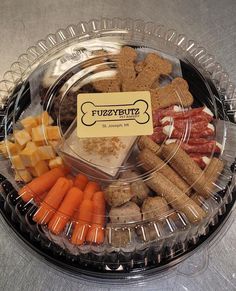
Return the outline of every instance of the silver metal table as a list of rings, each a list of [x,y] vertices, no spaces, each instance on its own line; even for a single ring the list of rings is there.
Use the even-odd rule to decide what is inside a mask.
[[[60,27],[65,27],[69,24],[100,17],[132,17],[163,24],[170,28],[174,28],[202,44],[208,51],[212,53],[231,75],[232,82],[236,83],[236,0],[207,0],[171,0],[115,0],[43,0],[39,1],[33,0],[0,0],[0,77],[7,70],[13,61],[30,46],[38,40],[43,38],[50,32],[54,32]],[[73,278],[47,265],[47,263],[31,255],[29,251],[16,239],[10,235],[4,225],[0,224],[0,290],[6,291],[61,290],[176,290],[196,291],[201,290],[236,290],[236,224],[234,223],[220,241],[210,248],[198,253],[167,274],[149,279],[146,283],[123,286],[117,286],[96,282],[85,282],[81,277]]]

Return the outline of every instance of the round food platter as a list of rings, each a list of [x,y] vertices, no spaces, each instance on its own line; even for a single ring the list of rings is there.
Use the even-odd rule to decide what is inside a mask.
[[[81,274],[103,279],[138,278],[160,273],[187,258],[201,247],[208,245],[215,236],[218,240],[227,221],[234,216],[235,188],[235,89],[228,76],[214,58],[195,42],[173,30],[166,30],[163,26],[136,20],[115,18],[89,21],[70,26],[52,34],[32,47],[13,64],[0,83],[1,111],[1,141],[0,149],[2,157],[1,186],[1,213],[4,220],[22,240],[44,258],[72,274]]]

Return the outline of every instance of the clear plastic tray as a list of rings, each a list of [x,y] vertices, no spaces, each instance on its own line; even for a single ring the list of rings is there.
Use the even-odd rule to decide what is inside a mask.
[[[68,221],[61,232],[56,234],[45,217],[38,223],[32,220],[40,207],[45,204],[54,214],[56,210],[35,192],[27,202],[18,191],[24,187],[25,183],[15,180],[15,175],[19,174],[17,180],[21,179],[21,170],[14,170],[12,166],[14,158],[11,147],[6,142],[6,153],[1,162],[6,170],[2,171],[1,183],[3,190],[1,212],[11,226],[31,247],[54,263],[75,273],[81,272],[85,274],[103,278],[124,278],[131,273],[135,277],[139,270],[145,276],[173,266],[189,256],[201,246],[209,242],[223,225],[232,211],[235,198],[234,190],[235,180],[234,172],[235,152],[235,90],[227,75],[213,57],[197,44],[174,30],[167,30],[162,26],[136,20],[115,18],[111,19],[95,20],[59,30],[55,35],[51,34],[35,46],[28,49],[4,76],[4,80],[0,82],[1,112],[2,124],[1,131],[2,139],[11,141],[15,132],[22,129],[21,119],[31,116],[38,116],[46,110],[53,119],[53,126],[59,126],[61,137],[57,143],[52,142],[44,130],[44,143],[52,148],[70,169],[70,179],[81,173],[100,185],[106,196],[106,211],[103,225],[99,225],[98,229],[103,231],[104,241],[99,243],[96,233],[92,242],[77,243],[78,238],[73,242],[73,232],[79,220],[60,212],[60,219]],[[95,162],[86,157],[85,153],[80,151],[84,141],[80,141],[73,137],[76,127],[76,102],[78,93],[102,92],[101,85],[95,81],[113,78],[114,74],[121,73],[120,61],[119,57],[123,47],[128,47],[137,54],[135,62],[136,78],[145,68],[144,59],[151,54],[157,55],[172,65],[172,71],[163,74],[151,89],[168,86],[177,78],[182,78],[187,82],[189,90],[178,83],[165,95],[177,95],[177,101],[172,105],[177,107],[182,129],[175,135],[170,129],[179,124],[171,106],[172,112],[164,115],[165,106],[153,111],[154,126],[157,131],[160,126],[160,113],[166,118],[168,132],[157,141],[155,130],[151,138],[158,149],[146,164],[144,148],[148,147],[141,137],[129,137],[122,143],[119,139],[117,153],[123,155],[114,167],[114,160],[102,164],[103,158],[99,157]],[[215,144],[207,153],[202,152],[200,161],[203,171],[197,165],[198,176],[193,183],[188,181],[189,176],[187,171],[181,177],[182,165],[176,167],[176,161],[182,163],[177,156],[183,144],[189,146],[189,139],[195,137],[194,130],[198,132],[201,121],[196,123],[192,117],[193,110],[200,110],[195,116],[207,114],[210,119],[208,129],[213,130],[210,140]],[[201,158],[207,156],[210,163],[216,158],[223,162],[223,167],[213,181],[207,172],[206,160]],[[205,198],[200,195],[188,198],[189,191],[196,192],[196,183],[205,184],[201,179],[210,185],[208,190],[204,192]],[[158,182],[161,178],[167,183],[167,189],[176,182],[182,184],[169,193]],[[194,97],[193,109],[184,102],[189,93]],[[140,189],[148,201],[146,207],[142,205],[144,198],[133,195]],[[95,145],[94,151],[98,156],[100,143],[104,146],[104,140],[99,139]],[[169,144],[178,145],[173,152],[162,150]],[[181,199],[174,197],[173,192],[178,190],[182,185],[185,190],[180,191]],[[109,198],[114,192],[118,195],[118,202]],[[194,149],[198,154],[200,145],[192,144]],[[88,229],[92,227],[91,222],[83,221]],[[127,91],[140,91],[132,86]],[[107,86],[105,91],[112,92],[113,88]],[[156,157],[163,160],[163,164],[155,161]],[[131,216],[127,215],[128,211],[135,212]],[[205,138],[202,132],[197,138]],[[210,118],[208,108],[214,116]],[[205,113],[197,108],[204,107]],[[90,139],[84,143],[90,146]],[[157,201],[155,198],[160,188]],[[201,132],[207,128],[205,124]],[[121,193],[124,200],[120,201]],[[155,178],[158,185],[156,189]],[[195,155],[195,160],[200,157]]]

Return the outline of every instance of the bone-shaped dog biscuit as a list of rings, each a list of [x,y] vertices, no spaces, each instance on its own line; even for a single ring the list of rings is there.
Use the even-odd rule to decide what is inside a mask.
[[[127,85],[126,90],[129,91],[134,90],[138,91],[145,90],[149,90],[155,81],[159,79],[160,75],[165,75],[170,74],[172,70],[172,66],[170,62],[161,58],[161,57],[156,54],[152,53],[149,53],[146,57],[144,61],[144,66],[140,73],[138,75],[133,82],[129,82]]]
[[[160,87],[153,89],[150,90],[152,103],[152,107],[153,109],[166,108],[173,105],[181,105],[184,107],[188,107],[192,105],[193,101],[193,97],[189,91],[189,88],[187,83],[183,78],[177,77],[170,84],[165,86],[166,87]]]
[[[129,47],[123,47],[120,52],[118,59],[118,69],[122,85],[123,92],[128,85],[126,84],[128,84],[134,80],[136,76],[136,72],[134,67],[134,63],[137,56],[137,53],[133,48]]]
[[[94,81],[93,84],[94,88],[98,91],[105,92],[119,92],[120,90],[120,79],[118,75],[115,76],[115,77],[102,80]]]
[[[135,64],[135,70],[138,74],[139,73],[143,70],[145,66],[145,62],[143,61],[139,61],[139,62]]]
[[[97,121],[116,121],[129,120],[133,119],[140,124],[144,124],[148,122],[151,116],[146,112],[148,105],[145,100],[137,100],[132,104],[120,105],[120,107],[116,105],[97,106],[91,102],[86,102],[82,104],[81,110],[83,114],[81,120],[84,125],[90,126],[94,125]]]

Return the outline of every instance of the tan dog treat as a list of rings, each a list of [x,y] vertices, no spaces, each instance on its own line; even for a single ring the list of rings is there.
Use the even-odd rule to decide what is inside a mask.
[[[221,172],[223,171],[224,165],[223,161],[215,157],[213,157],[206,169],[204,173],[207,182],[206,183],[206,188],[209,193],[209,195],[214,192],[215,185],[214,184],[217,180]],[[197,202],[201,205],[203,201],[203,197],[201,197],[198,193],[194,193],[191,198],[197,203]]]
[[[162,156],[167,160],[169,160],[169,163],[174,170],[196,191],[205,198],[209,197],[209,193],[206,187],[207,180],[206,179],[204,173],[201,169],[185,151],[181,148],[180,148],[178,144],[170,143],[172,144],[164,145],[162,148]]]
[[[106,92],[119,92],[120,90],[120,81],[118,77],[113,77],[115,78],[111,78],[102,80],[94,81],[92,84],[97,91]]]
[[[111,208],[110,213],[109,211],[109,216],[111,223],[115,224],[116,223],[120,224],[124,224],[141,221],[141,214],[140,209],[137,205],[136,203],[130,201],[120,206]]]
[[[143,61],[141,61],[135,64],[135,70],[138,74],[139,73],[143,70],[145,66],[145,62]]]
[[[213,157],[206,169],[204,173],[206,178],[207,182],[206,186],[209,191],[210,192],[214,191],[215,186],[214,185],[214,184],[217,180],[222,171],[223,171],[224,167],[224,162],[221,160],[215,157]]]
[[[154,82],[159,79],[160,75],[165,75],[170,74],[172,70],[172,66],[170,62],[166,60],[165,60],[156,54],[152,53],[151,53],[146,56],[145,61],[144,60],[145,65],[143,69],[138,75],[135,80],[135,86],[137,90],[149,90]]]
[[[171,181],[182,191],[187,194],[190,194],[190,188],[188,184],[169,166],[162,160],[158,157],[151,151],[149,149],[145,148],[145,149],[141,151],[139,155],[139,159],[143,164],[142,166],[147,170],[151,170],[157,168],[160,173],[161,173]]]
[[[110,224],[108,224],[106,228],[106,239],[108,243],[114,247],[118,248],[125,247],[129,244],[131,243],[133,232],[133,231],[131,228],[130,230],[125,228],[115,228]]]
[[[159,145],[155,143],[152,139],[147,136],[141,136],[139,139],[137,144],[140,150],[144,150],[142,149],[147,148],[156,154],[160,153],[160,149],[161,149]]]
[[[129,82],[133,82],[136,76],[135,65],[134,63],[137,56],[137,53],[133,48],[129,47],[123,47],[120,52],[119,56],[118,57],[118,70],[122,86],[123,91],[126,91],[125,88],[128,87]]]
[[[185,194],[173,183],[169,180],[163,175],[159,172],[157,172],[153,174],[151,179],[147,181],[148,186],[152,189],[157,193],[165,198],[168,203],[169,204],[175,209],[184,213],[188,219],[191,223],[196,223],[202,220],[206,215],[205,211],[200,207],[190,198]]]
[[[165,215],[169,212],[170,208],[165,198],[158,196],[154,197],[148,197],[148,198],[144,200],[141,210],[143,214],[143,219],[146,220],[160,219],[165,217]]]
[[[118,180],[111,184],[104,190],[105,198],[106,202],[112,207],[120,206],[121,205],[131,200],[132,197],[131,188],[129,184],[125,184]]]
[[[204,198],[196,193],[192,194],[190,197],[197,205],[202,206],[202,205],[205,200]]]
[[[191,93],[190,93],[188,89],[189,89],[187,82],[182,78],[176,77],[170,84],[163,87],[160,87],[153,89],[150,90],[153,109],[165,108],[169,107],[173,105],[180,105],[184,107],[189,107],[192,105],[193,101],[193,97]]]
[[[136,203],[138,205],[142,205],[143,201],[148,197],[149,189],[143,180],[141,179],[140,178],[138,173],[129,170],[122,173],[122,178],[125,179],[129,178],[128,179],[132,178],[134,181],[130,183],[131,191],[133,196],[131,200],[131,201]]]
[[[153,53],[149,53],[146,57],[144,61],[144,66],[142,70],[135,79],[134,81],[130,82],[128,82],[126,87],[124,88],[128,91],[141,91],[150,90],[151,87],[156,80],[158,80],[161,75],[165,75],[170,74],[172,70],[172,66],[170,62]]]

